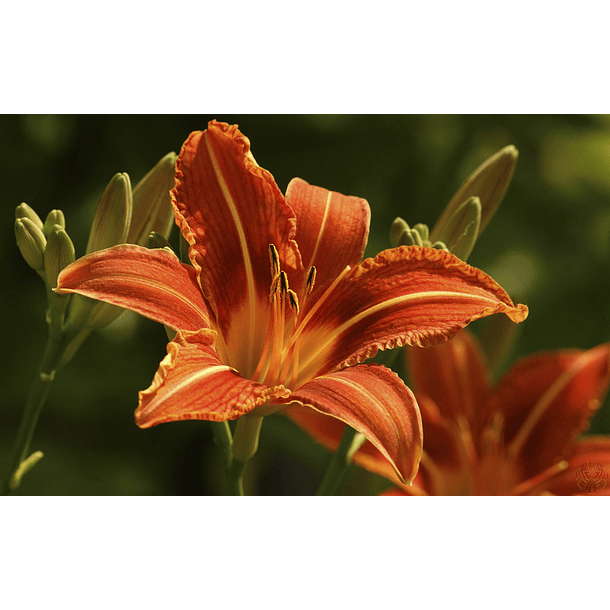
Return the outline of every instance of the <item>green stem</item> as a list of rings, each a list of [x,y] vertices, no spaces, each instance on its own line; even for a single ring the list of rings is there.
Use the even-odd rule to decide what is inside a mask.
[[[15,442],[9,469],[2,484],[2,491],[4,495],[11,493],[19,486],[24,469],[20,469],[21,464],[26,460],[37,423],[54,379],[57,368],[63,352],[63,334],[61,330],[61,322],[56,320],[52,309],[47,344],[38,371],[30,388],[25,408]]]
[[[226,494],[231,495],[244,496],[243,481],[243,476],[247,463],[248,462],[243,462],[233,459],[230,466],[225,470],[226,480]]]
[[[214,436],[214,441],[220,451],[221,457],[225,471],[230,467],[233,458],[232,447],[232,435],[228,421],[222,422],[211,422]]]
[[[315,495],[335,495],[351,462],[352,456],[362,445],[366,440],[363,434],[356,432],[351,426],[346,425],[339,445],[332,457],[329,466]]]
[[[255,415],[245,415],[238,420],[232,444],[232,459],[229,464],[225,469],[227,492],[228,495],[244,495],[243,482],[243,476],[247,463],[256,453],[258,446],[258,441],[263,418]]]

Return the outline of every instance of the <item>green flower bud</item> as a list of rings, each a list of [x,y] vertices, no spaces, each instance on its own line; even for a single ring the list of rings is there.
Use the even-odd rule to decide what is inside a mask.
[[[413,226],[413,230],[417,232],[420,236],[420,240],[424,243],[429,241],[429,230],[428,226],[422,223],[418,223]]]
[[[142,179],[132,191],[129,177],[126,173],[116,174],[110,182],[100,199],[91,230],[86,254],[122,243],[134,243],[145,246],[150,243],[149,247],[169,247],[167,240],[173,225],[173,209],[171,205],[169,192],[174,185],[175,165],[178,156],[174,153],[169,153]],[[65,362],[69,360],[92,330],[102,328],[114,320],[124,312],[123,308],[98,301],[74,294],[69,306],[64,327],[67,332],[74,334],[66,350]]]
[[[149,234],[148,239],[147,247],[150,249],[168,248],[168,249],[172,250],[171,245],[165,237],[159,233],[153,231]]]
[[[129,176],[125,173],[117,173],[111,180],[101,196],[92,225],[86,249],[86,254],[107,248],[118,244],[125,243],[131,220],[132,212],[132,194]]]
[[[422,246],[424,245],[423,241],[419,232],[414,229],[410,229],[410,230],[404,233],[401,237],[401,245],[418,246]]]
[[[146,246],[151,231],[158,233],[167,239],[173,226],[174,216],[170,198],[170,191],[174,186],[175,166],[177,158],[176,153],[172,152],[162,158],[138,183],[133,190],[133,214],[126,242]]]
[[[54,289],[57,285],[57,276],[66,266],[75,261],[75,251],[74,246],[69,236],[61,225],[54,225],[48,236],[48,241],[44,256],[44,260],[46,281],[49,288]],[[60,298],[70,295],[55,295]]]
[[[45,220],[44,227],[43,231],[44,231],[45,236],[49,237],[50,232],[54,229],[55,225],[59,225],[60,227],[65,229],[65,225],[66,226],[64,213],[61,210],[55,209],[48,214]]]
[[[447,248],[443,242],[439,241],[431,242],[429,232],[428,226],[422,223],[417,223],[411,228],[402,218],[398,217],[393,221],[390,231],[390,242],[393,247],[405,245],[410,246],[421,246],[447,250]]]
[[[408,223],[398,216],[393,222],[390,229],[390,243],[392,247],[396,247],[401,245],[401,238],[402,234],[408,231],[409,227]]]
[[[25,260],[31,268],[35,270],[44,280],[44,254],[47,242],[42,230],[42,222],[40,226],[29,217],[21,217],[16,219],[15,224],[15,231],[17,244]]]
[[[489,158],[475,170],[453,196],[435,225],[431,233],[431,240],[440,240],[447,231],[449,221],[455,213],[466,201],[475,196],[479,197],[481,208],[481,217],[479,231],[480,236],[499,206],[511,180],[518,158],[518,151],[512,144],[500,150]]]
[[[30,206],[25,203],[21,203],[20,205],[16,207],[16,219],[23,218],[27,218],[31,220],[39,229],[43,230],[43,225],[42,221],[38,215]]]
[[[466,261],[473,248],[480,231],[481,215],[481,204],[478,197],[472,197],[457,209],[449,220],[445,232],[440,238],[451,252],[463,260]]]

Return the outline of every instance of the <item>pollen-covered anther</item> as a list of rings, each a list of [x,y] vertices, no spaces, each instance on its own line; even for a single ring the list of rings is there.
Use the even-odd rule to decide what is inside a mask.
[[[309,295],[312,291],[315,283],[316,275],[317,272],[315,266],[311,266],[308,273],[306,283],[306,294]]]
[[[279,276],[279,289],[282,299],[286,299],[288,295],[289,290],[289,286],[287,274],[283,271],[280,271]]]
[[[291,309],[298,317],[299,311],[299,303],[297,295],[293,290],[289,289],[288,290],[287,296],[288,298],[288,302]]]
[[[280,268],[279,255],[277,249],[274,244],[269,244],[269,252],[271,268],[271,277],[274,278],[280,273]]]

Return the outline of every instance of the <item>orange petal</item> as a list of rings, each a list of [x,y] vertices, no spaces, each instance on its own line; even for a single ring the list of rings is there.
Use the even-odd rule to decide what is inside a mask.
[[[525,493],[530,494],[550,493],[556,495],[610,495],[610,436],[599,436],[587,436],[574,443],[574,451],[570,459],[563,463],[561,469],[557,468],[557,472],[538,481],[536,486],[525,490]]]
[[[282,387],[270,388],[244,378],[232,368],[222,364],[212,346],[216,335],[214,331],[205,329],[195,333],[179,331],[174,341],[168,344],[168,353],[161,363],[150,387],[139,394],[140,400],[135,416],[137,425],[143,428],[151,427],[163,423],[191,419],[199,419],[211,421],[224,421],[238,418],[275,399],[287,398],[289,391]]]
[[[93,253],[79,259],[67,267],[60,273],[56,290],[59,294],[72,292],[129,309],[177,330],[196,330],[209,327],[207,308],[197,283],[195,271],[190,267],[181,263],[173,253],[163,249],[150,250],[137,245],[119,245],[111,248]]]
[[[487,370],[482,351],[475,337],[466,330],[462,330],[450,341],[428,349],[413,347],[404,348],[411,383],[416,395],[425,394],[434,401],[443,417],[455,420],[459,417],[463,417],[473,431],[479,429],[489,390]]]
[[[346,365],[352,365],[372,356],[380,349],[387,349],[407,344],[425,347],[446,341],[473,320],[496,313],[504,313],[516,322],[522,321],[527,315],[527,308],[523,305],[514,306],[507,294],[493,279],[481,271],[468,265],[450,253],[432,248],[405,246],[384,251],[345,273],[333,288],[305,307],[301,343],[301,378],[306,379]]]
[[[370,209],[366,200],[357,197],[347,196],[318,187],[310,185],[302,179],[296,178],[289,183],[286,193],[286,200],[294,210],[297,220],[297,229],[296,238],[303,261],[303,267],[307,270],[312,266],[316,267],[316,286],[321,286],[327,281],[333,279],[348,265],[354,266],[361,262],[368,239],[370,220]]]
[[[286,416],[307,433],[316,441],[333,453],[337,450],[345,428],[345,422],[312,409],[289,405],[280,412]],[[355,453],[352,458],[353,462],[371,472],[389,479],[399,484],[400,480],[396,475],[395,470],[381,452],[367,440]]]
[[[362,365],[319,377],[305,384],[290,396],[290,401],[299,403],[336,418],[362,433],[389,461],[402,481],[411,481],[416,475],[422,451],[422,429],[419,409],[412,393],[394,372],[380,365]]]
[[[293,211],[286,203],[271,174],[257,165],[250,151],[250,142],[236,127],[212,121],[206,131],[192,133],[183,145],[177,164],[175,189],[171,192],[177,223],[190,246],[189,257],[199,273],[202,289],[216,320],[216,325],[229,345],[239,344],[243,357],[234,356],[231,361],[241,361],[240,371],[254,371],[257,335],[261,328],[267,328],[269,311],[269,291],[272,279],[270,268],[269,244],[276,246],[282,266],[291,280],[295,269],[300,269],[300,256],[294,239],[296,222]],[[247,321],[240,324],[239,336],[229,337],[231,322],[237,316]]]
[[[534,355],[520,360],[498,384],[495,394],[496,405],[502,412],[505,423],[505,441],[509,455],[518,460],[525,478],[536,475],[563,458],[571,454],[574,438],[587,427],[590,419],[599,407],[610,382],[610,344],[605,344],[589,350],[562,350]]]

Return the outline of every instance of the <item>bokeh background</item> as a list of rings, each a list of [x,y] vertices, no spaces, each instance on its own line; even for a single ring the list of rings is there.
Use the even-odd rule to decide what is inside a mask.
[[[515,300],[529,305],[530,317],[521,326],[509,358],[560,347],[589,348],[610,339],[610,116],[568,115],[215,115],[5,115],[0,117],[0,262],[0,326],[4,345],[0,377],[0,466],[4,473],[29,388],[46,343],[45,294],[41,279],[23,260],[13,238],[14,208],[23,201],[31,205],[43,219],[52,208],[63,209],[78,256],[83,254],[98,198],[115,172],[129,172],[133,186],[166,152],[177,151],[190,131],[203,129],[211,118],[239,124],[259,164],[272,172],[282,191],[294,175],[333,190],[368,199],[373,213],[368,256],[388,246],[388,230],[395,216],[432,225],[454,192],[481,162],[508,143],[519,148],[519,163],[501,207],[477,244],[468,262],[491,274]],[[102,495],[222,494],[222,473],[208,422],[182,422],[140,431],[132,421],[139,390],[147,388],[165,352],[166,338],[164,328],[129,312],[110,326],[90,336],[71,363],[59,372],[37,427],[31,450],[42,450],[46,456],[23,480],[19,494]],[[246,491],[263,495],[306,495],[314,493],[331,456],[280,414],[265,419],[258,453],[246,474]],[[352,465],[340,491],[347,495],[377,493],[388,484]],[[590,432],[610,434],[610,405],[606,401],[592,423]],[[485,319],[470,326],[475,333],[485,334]]]

